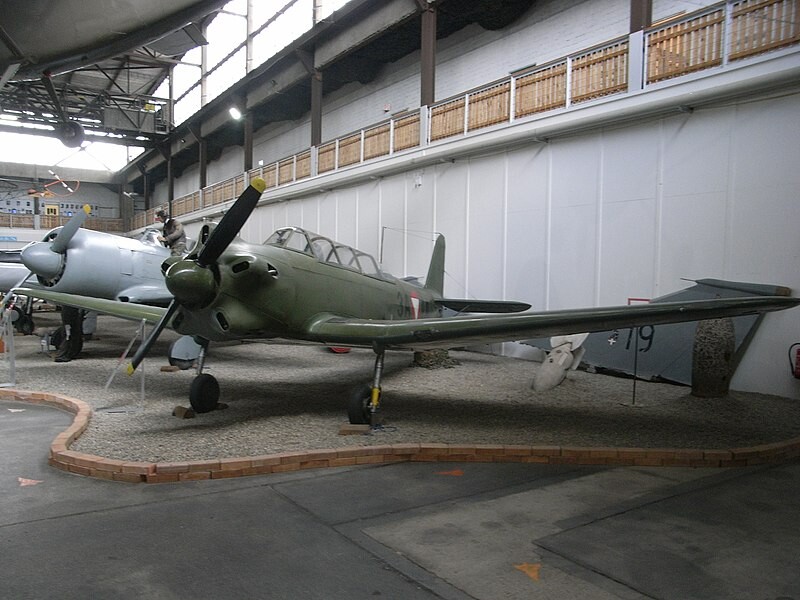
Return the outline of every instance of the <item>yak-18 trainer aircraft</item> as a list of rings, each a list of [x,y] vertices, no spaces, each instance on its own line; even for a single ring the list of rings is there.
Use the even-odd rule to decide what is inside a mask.
[[[42,241],[28,243],[21,251],[22,262],[36,279],[36,285],[54,291],[132,302],[167,306],[173,299],[166,287],[160,265],[170,254],[170,250],[157,241],[158,232],[154,229],[149,229],[138,239],[81,228],[88,216],[89,208],[87,204],[71,218],[66,224],[47,233]]]
[[[185,258],[168,258],[164,263],[166,285],[174,298],[167,308],[36,290],[45,299],[138,321],[144,319],[156,325],[133,356],[127,372],[132,373],[165,327],[190,335],[207,347],[210,342],[246,338],[278,338],[340,346],[371,347],[376,354],[372,382],[355,389],[347,405],[350,423],[373,423],[380,401],[384,351],[391,349],[421,350],[576,333],[609,330],[622,327],[702,320],[786,309],[798,305],[800,299],[780,296],[717,299],[641,305],[530,312],[528,303],[444,299],[443,294],[445,247],[442,235],[436,240],[425,284],[419,286],[383,273],[370,255],[294,226],[275,231],[263,244],[245,243],[237,234],[256,206],[266,183],[255,178],[216,226],[204,225],[197,245]],[[215,377],[202,372],[204,353],[200,357],[197,374],[190,387],[190,402],[196,413],[208,412],[217,406],[220,390]],[[442,316],[443,307],[472,314]],[[17,289],[18,294],[33,293],[25,289]]]
[[[89,296],[165,306],[171,302],[172,296],[166,288],[160,264],[170,255],[170,250],[158,242],[159,231],[150,227],[137,239],[82,228],[89,215],[90,207],[86,205],[63,225],[50,230],[41,241],[31,242],[15,253],[17,264],[4,262],[1,293],[20,286]],[[30,300],[25,310],[13,304],[17,316],[15,327],[27,335],[34,330]],[[6,294],[2,307],[11,301],[13,294]]]

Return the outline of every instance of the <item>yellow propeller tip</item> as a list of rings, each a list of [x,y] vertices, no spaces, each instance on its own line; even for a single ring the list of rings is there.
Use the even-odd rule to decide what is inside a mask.
[[[91,210],[91,206],[87,204],[84,204],[82,208],[84,212],[88,215],[90,214]]]
[[[135,368],[132,364],[128,364],[126,370],[127,373],[130,377],[135,372]]]
[[[250,181],[250,185],[256,189],[262,194],[265,190],[267,185],[264,179],[259,177],[256,177]]]

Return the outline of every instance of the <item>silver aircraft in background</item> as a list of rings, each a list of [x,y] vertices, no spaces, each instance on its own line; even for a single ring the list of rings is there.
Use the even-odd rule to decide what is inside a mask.
[[[167,306],[173,297],[166,287],[161,269],[162,262],[170,256],[170,250],[157,241],[160,232],[156,227],[148,228],[136,239],[82,228],[89,215],[90,206],[86,205],[64,225],[53,229],[46,234],[41,241],[29,243],[0,266],[0,279],[4,293],[23,284],[27,288],[61,292],[142,304]],[[15,328],[24,333],[32,333],[33,326],[30,302],[15,304],[16,317]]]

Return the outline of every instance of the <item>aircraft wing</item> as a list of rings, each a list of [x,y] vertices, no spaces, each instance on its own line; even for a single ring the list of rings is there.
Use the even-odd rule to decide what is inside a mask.
[[[306,325],[308,339],[334,345],[378,345],[388,348],[422,349],[449,348],[465,345],[511,341],[536,337],[611,330],[619,328],[703,320],[781,310],[797,305],[800,299],[781,296],[732,298],[675,302],[641,305],[590,308],[507,314],[478,315],[391,321],[353,319],[323,314]]]
[[[466,345],[510,341],[556,335],[612,330],[618,328],[684,322],[761,313],[786,309],[800,304],[800,299],[786,296],[763,296],[655,303],[644,305],[604,307],[504,314],[492,314],[404,320],[372,320],[348,318],[329,314],[322,314],[308,322],[297,338],[331,345],[376,346],[398,349],[419,349],[450,348]],[[73,306],[136,321],[144,320],[156,324],[166,312],[165,308],[28,288],[14,288],[16,294],[31,295],[60,304]]]
[[[153,324],[157,323],[166,311],[166,308],[107,299],[89,297],[50,291],[46,289],[14,288],[13,293],[38,298],[62,305],[72,306],[135,321],[140,321],[144,319],[149,323]]]

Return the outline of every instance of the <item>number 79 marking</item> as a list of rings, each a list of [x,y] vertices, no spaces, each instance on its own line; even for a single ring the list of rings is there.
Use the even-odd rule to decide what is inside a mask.
[[[651,325],[647,325],[636,328],[638,333],[638,338],[647,343],[646,347],[638,349],[641,352],[648,352],[652,347],[654,335],[654,327]],[[633,334],[634,328],[630,328],[626,344],[626,350],[631,350],[631,342],[633,338]]]

